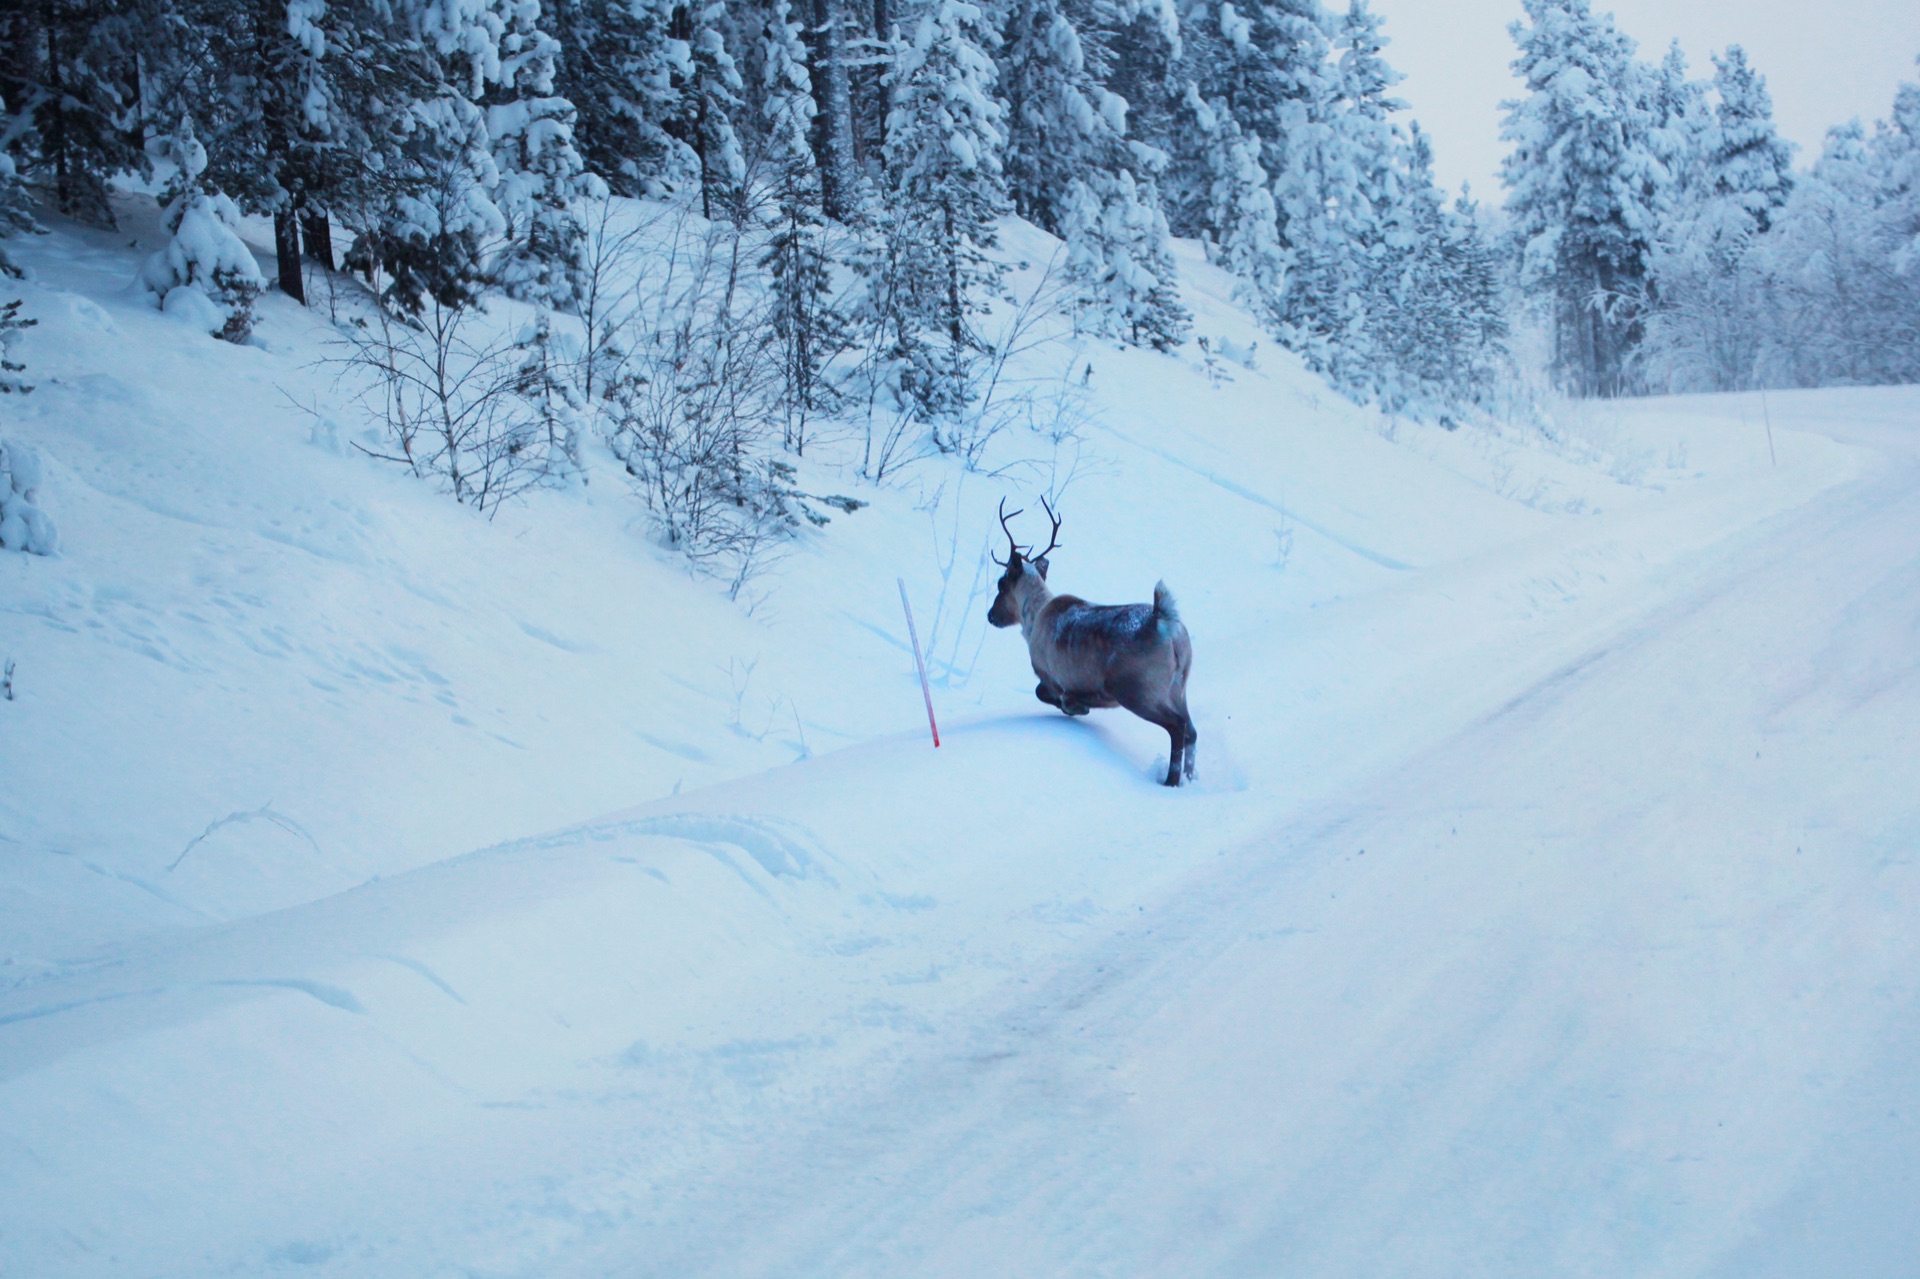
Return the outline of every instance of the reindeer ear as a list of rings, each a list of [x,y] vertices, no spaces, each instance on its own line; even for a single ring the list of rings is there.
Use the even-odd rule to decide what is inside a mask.
[[[1046,580],[1049,565],[1046,557],[1042,556],[1031,561],[1032,565],[1036,570],[1043,581]]]

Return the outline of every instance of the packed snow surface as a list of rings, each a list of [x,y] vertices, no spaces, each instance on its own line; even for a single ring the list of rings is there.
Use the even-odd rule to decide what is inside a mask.
[[[32,397],[5,405],[7,433],[36,447],[58,555],[0,554],[0,658],[14,661],[13,700],[0,702],[0,1275],[676,1276],[1900,1275],[1920,1252],[1920,747],[1920,392],[1851,390],[1585,406],[1542,435],[1392,422],[1348,405],[1263,341],[1196,254],[1182,261],[1199,332],[1242,359],[1053,347],[1090,396],[1076,441],[1023,430],[1000,442],[999,479],[925,462],[804,543],[735,603],[652,544],[610,457],[576,490],[535,494],[486,520],[359,453],[317,316],[266,297],[254,346],[232,347],[150,308],[125,239],[68,229],[24,245]],[[985,628],[997,499],[1043,491],[1066,512],[1051,584],[1101,602],[1141,601],[1165,577],[1194,637],[1200,785],[1163,789],[1165,735],[1116,711],[1070,721],[1036,701],[1018,635]],[[919,608],[944,745],[929,745],[895,578]],[[1009,227],[1012,252],[1043,258],[1041,237]],[[829,450],[813,479],[849,489]]]

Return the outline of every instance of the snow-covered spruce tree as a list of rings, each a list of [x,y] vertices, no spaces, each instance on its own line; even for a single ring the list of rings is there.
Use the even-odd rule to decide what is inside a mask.
[[[1765,82],[1749,66],[1739,45],[1714,58],[1716,103],[1709,121],[1693,132],[1698,149],[1687,169],[1689,181],[1662,224],[1650,265],[1654,301],[1640,355],[1646,383],[1664,390],[1740,390],[1754,383],[1766,327],[1764,282],[1752,255],[1757,242],[1769,229],[1792,189],[1791,148],[1775,132]]]
[[[347,262],[375,283],[385,305],[416,316],[430,297],[438,306],[457,308],[475,305],[493,280],[493,268],[508,240],[509,222],[496,202],[504,181],[481,100],[503,72],[499,44],[508,27],[494,0],[447,6],[435,0],[394,0],[395,22],[386,53],[413,72],[394,89],[386,108],[385,153],[365,224],[349,250]]]
[[[1066,191],[1090,163],[1109,159],[1115,140],[1124,136],[1126,103],[1096,84],[1087,67],[1079,34],[1058,0],[1012,0],[1006,11],[995,56],[998,92],[1006,103],[1004,165],[1005,180],[1015,213],[1056,234],[1063,223]]]
[[[507,222],[490,196],[499,183],[488,134],[479,107],[448,84],[438,82],[394,120],[399,144],[384,180],[384,200],[348,251],[347,265],[363,272],[378,290],[384,306],[417,315],[429,297],[438,305],[456,308],[477,305],[489,283],[492,255],[507,233]]]
[[[584,177],[585,168],[574,141],[575,107],[556,91],[555,76],[561,46],[539,25],[540,0],[506,0],[498,76],[484,99],[486,123],[500,180],[493,200],[506,222],[505,241],[492,268],[493,278],[510,296],[564,310],[573,310],[583,261],[585,231],[574,209],[577,196],[604,193],[604,188]]]
[[[1152,164],[1164,211],[1170,222],[1187,203],[1174,188],[1181,178],[1175,162],[1179,116],[1190,81],[1180,74],[1184,48],[1176,0],[1079,0],[1088,12],[1082,33],[1083,54],[1097,84],[1127,103],[1127,132],[1135,147],[1148,147],[1155,153]]]
[[[1129,148],[1125,140],[1127,103],[1096,81],[1074,24],[1056,0],[1017,0],[1007,15],[999,46],[998,81],[1007,101],[1006,181],[1016,211],[1067,241],[1068,275],[1075,285],[1080,319],[1086,328],[1166,350],[1183,341],[1191,319],[1180,305],[1168,230],[1152,172],[1160,153]]]
[[[1662,216],[1668,216],[1687,199],[1698,179],[1709,146],[1708,135],[1714,124],[1704,85],[1690,78],[1685,55],[1676,39],[1658,67],[1638,67],[1641,98],[1649,123],[1648,149],[1666,170],[1658,194]]]
[[[1563,384],[1577,395],[1616,395],[1631,389],[1630,357],[1640,331],[1639,305],[1645,296],[1651,247],[1661,203],[1664,169],[1653,150],[1645,77],[1633,57],[1634,42],[1616,30],[1610,16],[1593,14],[1587,0],[1524,0],[1528,21],[1509,27],[1520,53],[1513,66],[1527,86],[1527,97],[1507,103],[1503,135],[1514,147],[1503,163],[1502,180],[1509,189],[1507,207],[1522,258],[1521,285],[1550,299],[1555,369]]]
[[[303,303],[302,251],[328,268],[335,266],[331,219],[356,217],[367,202],[387,131],[381,116],[395,86],[416,70],[393,56],[391,31],[372,0],[167,0],[177,22],[194,33],[195,47],[172,66],[149,58],[148,75],[169,84],[172,97],[190,108],[209,157],[205,181],[228,193],[243,211],[268,215],[273,219],[278,288]]]
[[[183,115],[173,132],[156,147],[175,169],[161,223],[171,234],[169,245],[146,260],[138,281],[157,306],[229,342],[244,343],[253,325],[253,304],[266,285],[251,251],[239,237],[240,211],[229,197],[202,184],[207,164],[206,152],[195,136],[191,119]]]
[[[0,434],[0,550],[50,556],[58,551],[59,535],[55,523],[40,505],[43,469],[38,453],[22,442]]]
[[[1290,259],[1279,239],[1278,215],[1267,172],[1260,163],[1258,140],[1248,137],[1225,107],[1204,101],[1195,85],[1188,85],[1184,118],[1190,122],[1191,154],[1203,161],[1205,182],[1195,190],[1196,223],[1205,229],[1210,255],[1236,277],[1236,297],[1271,330],[1278,328],[1287,290]]]
[[[789,0],[773,0],[763,39],[762,64],[766,137],[762,162],[772,201],[772,227],[762,264],[770,279],[771,321],[780,345],[784,447],[804,455],[811,416],[826,405],[821,375],[826,362],[843,343],[843,324],[832,303],[831,269],[819,171],[809,138],[817,108],[798,23],[793,20]]]
[[[65,215],[102,225],[113,225],[106,184],[115,174],[141,167],[141,61],[166,65],[177,43],[178,24],[169,22],[163,6],[153,3],[108,3],[103,0],[38,0],[0,6],[0,84],[5,84],[18,113],[3,126],[23,177],[45,190],[51,205]]]
[[[538,0],[478,0],[454,5],[431,0],[394,0],[390,56],[412,73],[388,94],[377,200],[349,256],[349,264],[380,279],[389,301],[414,311],[429,294],[445,305],[470,305],[491,284],[551,305],[572,306],[584,237],[571,206],[584,168],[572,141],[572,105],[552,90],[557,44],[538,24]]]
[[[42,229],[34,215],[29,192],[20,177],[15,161],[6,144],[8,114],[4,97],[0,97],[0,241],[22,232],[37,232]],[[0,245],[0,276],[20,277],[22,271],[7,254],[4,245]]]
[[[23,380],[25,365],[11,358],[15,347],[26,329],[37,325],[37,320],[21,318],[19,314],[23,302],[18,298],[0,305],[0,395],[28,394],[33,388]]]
[[[889,76],[892,107],[887,130],[886,291],[890,297],[893,346],[902,388],[924,420],[937,424],[955,419],[972,397],[972,359],[979,344],[969,321],[986,305],[982,295],[998,285],[1004,270],[987,256],[997,242],[995,220],[1007,206],[1001,166],[1003,105],[991,94],[996,69],[982,46],[992,40],[979,8],[966,0],[933,0],[910,39],[897,46]]]
[[[1460,406],[1486,403],[1493,397],[1505,358],[1506,325],[1500,294],[1500,274],[1496,253],[1477,223],[1476,209],[1465,198],[1450,210],[1432,179],[1430,145],[1415,125],[1404,195],[1395,205],[1384,238],[1380,263],[1367,281],[1364,307],[1369,323],[1367,337],[1374,363],[1366,372],[1366,390],[1389,410],[1446,416]]]
[[[1920,382],[1920,110],[1920,86],[1908,82],[1898,89],[1891,120],[1878,122],[1870,138],[1858,122],[1830,131],[1824,151],[1811,173],[1801,177],[1770,231],[1755,248],[1767,292],[1767,322],[1761,360],[1764,380],[1775,385]]]
[[[1309,83],[1309,93],[1290,107],[1298,122],[1285,146],[1286,167],[1274,175],[1283,239],[1289,250],[1292,269],[1279,331],[1281,339],[1341,387],[1363,397],[1374,391],[1381,360],[1374,341],[1375,329],[1390,318],[1370,312],[1369,303],[1385,300],[1373,286],[1376,275],[1393,270],[1388,258],[1412,248],[1411,215],[1404,208],[1407,141],[1389,117],[1406,105],[1389,94],[1401,77],[1385,61],[1381,20],[1360,0],[1356,0],[1335,27],[1326,74]]]
[[[698,157],[669,127],[682,114],[678,85],[691,73],[690,48],[668,34],[674,8],[670,0],[545,0],[543,24],[563,46],[557,73],[557,93],[576,106],[575,140],[586,167],[619,195],[660,197],[698,183]]]
[[[1068,189],[1062,234],[1067,250],[1067,276],[1076,289],[1077,319],[1082,328],[1118,338],[1129,344],[1170,351],[1183,343],[1191,328],[1191,315],[1181,304],[1167,223],[1150,180],[1144,187],[1128,168],[1089,167]]]
[[[37,453],[23,442],[0,434],[0,549],[52,556],[58,548],[58,533],[52,520],[39,506],[43,470]],[[19,299],[0,305],[0,396],[24,395],[34,389],[23,381],[24,364],[11,358],[21,334],[38,321],[19,318]]]
[[[1748,65],[1742,46],[1732,45],[1724,55],[1715,55],[1713,122],[1704,139],[1703,170],[1699,178],[1708,197],[1733,203],[1749,218],[1756,233],[1769,231],[1775,212],[1786,203],[1792,187],[1791,145],[1779,137],[1774,126],[1771,100],[1763,78]]]
[[[702,214],[707,218],[726,217],[738,220],[744,213],[745,159],[733,118],[740,110],[744,85],[724,32],[725,7],[721,0],[688,5],[676,13],[676,28],[688,46],[688,68],[680,88],[680,134],[696,155],[699,170]]]
[[[512,392],[524,403],[532,428],[522,449],[529,454],[530,467],[538,467],[543,479],[562,484],[583,483],[586,472],[583,452],[589,420],[589,406],[573,375],[582,354],[572,333],[555,333],[549,313],[542,310],[520,334],[516,346],[520,366]]]

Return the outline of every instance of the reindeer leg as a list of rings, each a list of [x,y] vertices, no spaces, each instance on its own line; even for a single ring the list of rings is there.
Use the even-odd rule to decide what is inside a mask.
[[[1169,733],[1170,743],[1169,771],[1164,784],[1170,787],[1178,787],[1181,783],[1184,749],[1186,741],[1185,725],[1183,720],[1161,723]]]
[[[1185,722],[1186,746],[1183,764],[1184,775],[1187,780],[1194,780],[1196,776],[1196,760],[1197,730],[1189,717]]]

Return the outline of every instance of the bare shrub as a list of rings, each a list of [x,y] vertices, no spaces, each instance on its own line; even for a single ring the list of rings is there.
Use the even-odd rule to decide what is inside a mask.
[[[415,475],[443,483],[456,500],[484,512],[547,478],[555,461],[552,439],[538,407],[523,394],[529,387],[528,353],[521,343],[501,334],[478,313],[427,298],[417,317],[403,316],[380,304],[343,329],[344,353],[330,360],[344,380],[361,383],[356,398],[383,431],[383,446],[354,445],[367,455],[407,466]]]
[[[665,272],[636,284],[631,311],[612,347],[606,385],[609,437],[662,539],[699,567],[728,580],[730,597],[775,560],[798,528],[828,522],[822,506],[849,512],[864,504],[850,497],[809,495],[796,488],[794,467],[776,455],[786,418],[780,402],[786,385],[784,352],[765,289],[748,287],[748,244],[737,226],[713,223],[695,234],[676,234]]]

